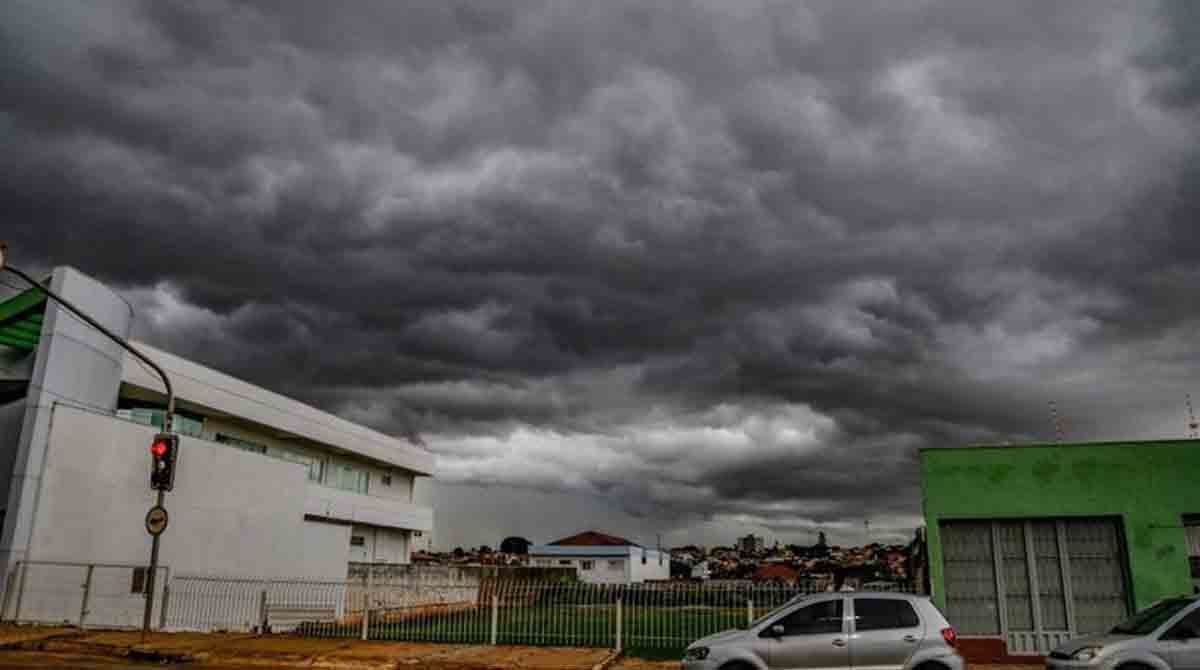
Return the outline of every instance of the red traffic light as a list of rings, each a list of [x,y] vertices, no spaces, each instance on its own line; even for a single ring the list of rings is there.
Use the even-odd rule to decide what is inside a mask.
[[[160,458],[166,455],[169,449],[167,442],[163,440],[159,440],[154,442],[151,447],[151,454],[155,457]]]

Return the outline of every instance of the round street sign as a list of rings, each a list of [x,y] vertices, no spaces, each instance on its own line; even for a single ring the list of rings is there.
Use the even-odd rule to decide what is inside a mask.
[[[146,529],[150,535],[155,536],[160,534],[168,527],[169,517],[167,511],[161,506],[156,505],[147,512],[145,519],[145,525]]]

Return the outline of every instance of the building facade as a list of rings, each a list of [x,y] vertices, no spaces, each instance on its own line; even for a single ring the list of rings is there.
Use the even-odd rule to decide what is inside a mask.
[[[932,595],[965,640],[985,657],[1043,654],[1064,639],[1105,630],[1129,614],[1167,596],[1194,593],[1200,583],[1200,440],[1092,443],[926,449],[920,455]]]
[[[755,554],[762,553],[765,548],[765,542],[763,537],[750,534],[746,536],[738,538],[737,543],[737,547],[740,552],[746,554]]]
[[[165,496],[171,522],[162,537],[161,562],[174,574],[345,579],[350,562],[408,564],[414,538],[433,529],[433,510],[414,501],[415,479],[432,474],[434,457],[423,449],[139,342],[135,343],[171,378],[178,402],[174,428],[181,436],[174,490]],[[151,541],[142,522],[156,495],[149,487],[150,443],[162,424],[165,395],[160,378],[123,350],[34,289],[0,304],[0,501],[4,501],[0,556],[0,570],[10,576],[19,563],[96,562],[117,565],[146,565]],[[54,270],[51,287],[114,332],[126,337],[135,317],[130,306],[108,287],[68,267]]]
[[[534,545],[529,548],[530,566],[545,568],[574,568],[580,580],[589,583],[621,584],[642,583],[648,581],[662,581],[670,579],[670,559],[668,552],[645,548],[629,540],[592,531],[588,531],[545,545]]]

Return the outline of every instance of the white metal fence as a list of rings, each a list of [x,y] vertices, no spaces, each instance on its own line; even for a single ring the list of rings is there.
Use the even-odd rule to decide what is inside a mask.
[[[99,628],[139,628],[144,614],[147,567],[112,563],[81,563],[42,561],[21,561],[8,576],[0,609],[0,617],[5,621],[20,623],[65,624]],[[157,597],[152,617],[155,626],[165,626],[163,605],[170,577],[170,568],[160,565],[156,582]]]
[[[627,585],[609,585],[488,577],[439,583],[423,579],[367,576],[339,581],[272,580],[173,575],[162,580],[164,587],[154,619],[156,627],[167,630],[251,632],[380,640],[474,644],[511,644],[678,650],[702,636],[745,625],[799,595],[833,589],[828,583],[810,581],[798,584],[668,582]],[[135,627],[140,624],[144,596],[130,586],[134,566],[44,565],[25,564],[5,592],[4,620],[96,626]],[[906,583],[870,583],[871,590],[910,591]],[[115,580],[122,583],[101,587],[101,582]]]

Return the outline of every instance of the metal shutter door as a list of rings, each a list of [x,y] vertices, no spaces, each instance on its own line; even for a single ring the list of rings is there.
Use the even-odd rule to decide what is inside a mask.
[[[1074,606],[1076,634],[1096,633],[1106,631],[1129,615],[1123,567],[1123,548],[1115,519],[1064,520],[1067,549],[1070,562],[1071,588]]]
[[[946,596],[947,618],[961,635],[992,635],[1000,633],[990,522],[947,522],[940,526]]]

